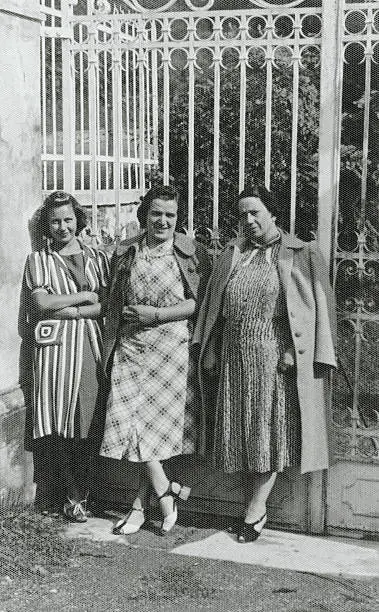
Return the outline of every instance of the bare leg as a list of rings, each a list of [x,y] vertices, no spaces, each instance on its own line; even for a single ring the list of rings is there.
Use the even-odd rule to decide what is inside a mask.
[[[136,510],[146,511],[149,498],[149,493],[150,485],[145,475],[141,475],[140,479],[140,483],[136,498],[135,498],[133,503],[132,508]],[[137,525],[141,523],[142,519],[141,514],[136,512],[132,512],[128,519],[128,523]]]
[[[131,509],[126,516],[117,522],[113,530],[113,534],[121,534],[128,535],[137,532],[141,528],[145,521],[146,516],[145,511],[148,505],[150,484],[148,479],[144,473],[140,477],[140,483],[136,498],[135,498]]]
[[[246,492],[247,494],[247,507],[245,519],[245,523],[252,523],[259,520],[266,512],[266,502],[273,487],[277,476],[277,472],[268,472],[264,473],[253,473],[248,475],[248,480]]]
[[[169,481],[164,471],[162,464],[158,461],[150,461],[145,464],[146,468],[147,475],[155,492],[159,499],[167,490],[169,486]],[[160,503],[163,515],[166,516],[173,512],[173,504],[174,500],[171,496],[167,496],[160,499]]]

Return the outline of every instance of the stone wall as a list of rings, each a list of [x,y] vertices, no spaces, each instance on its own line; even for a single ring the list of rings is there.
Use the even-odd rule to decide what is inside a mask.
[[[1,82],[0,97],[0,318],[0,504],[12,502],[31,502],[35,491],[32,482],[32,461],[29,453],[25,453],[23,445],[25,412],[23,396],[17,384],[19,376],[18,365],[20,343],[17,330],[20,284],[25,258],[31,248],[28,230],[28,222],[41,200],[40,155],[40,21],[39,0],[0,0],[0,38],[1,42],[0,65]]]
[[[0,390],[13,386],[18,380],[18,359],[19,341],[17,331],[17,320],[20,282],[25,258],[30,249],[30,242],[28,232],[28,220],[41,201],[40,156],[40,61],[39,52],[40,30],[39,0],[0,0],[0,38],[1,42],[0,65],[1,82],[0,101],[0,180],[1,184],[0,197]]]

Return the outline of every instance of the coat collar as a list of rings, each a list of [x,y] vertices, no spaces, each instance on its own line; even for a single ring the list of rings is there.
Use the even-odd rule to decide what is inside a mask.
[[[175,232],[174,235],[174,248],[179,251],[184,255],[189,257],[195,254],[195,244],[193,240],[184,234]],[[140,245],[143,239],[146,235],[145,231],[129,239],[124,241],[117,246],[116,250],[117,256],[122,256],[131,246],[135,246]]]
[[[295,236],[293,236],[284,231],[279,228],[279,232],[281,236],[281,244],[283,248],[291,249],[296,250],[304,248],[306,243]],[[244,248],[245,244],[245,240],[242,239],[238,237],[229,242],[230,247],[237,247],[241,252]]]

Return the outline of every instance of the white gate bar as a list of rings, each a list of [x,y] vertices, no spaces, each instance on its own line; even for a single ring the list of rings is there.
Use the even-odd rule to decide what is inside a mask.
[[[149,56],[151,59],[151,51],[146,51],[145,79],[145,102],[146,124],[146,132],[145,141],[147,148],[148,157],[150,157],[151,147],[151,108],[151,89],[150,85],[151,81],[151,61],[149,61]],[[145,155],[146,157],[146,150]]]
[[[55,38],[51,38],[51,83],[52,119],[52,150],[53,154],[57,155],[57,134],[56,111],[56,77]],[[57,163],[55,160],[53,163],[53,189],[56,190],[57,186]],[[55,20],[55,16],[53,19]]]
[[[41,103],[42,125],[42,156],[44,157],[47,153],[47,144],[46,123],[47,119],[46,114],[46,40],[45,36],[42,36],[41,45],[41,93],[42,99]],[[43,164],[43,189],[46,190],[47,188],[47,163],[44,159]],[[42,31],[44,27],[42,23]]]
[[[360,229],[361,231],[364,222],[365,216],[367,193],[368,164],[369,146],[370,107],[371,89],[371,76],[373,52],[372,47],[372,40],[371,42],[374,18],[371,7],[368,8],[366,23],[367,31],[367,39],[365,53],[365,80],[364,103],[364,116],[363,133],[362,156],[361,196],[361,213],[362,225]]]
[[[292,104],[292,124],[291,147],[291,182],[290,205],[290,234],[294,235],[295,231],[296,209],[296,203],[297,195],[296,191],[297,181],[297,156],[298,134],[299,95],[299,48],[296,44],[293,51],[294,55],[293,60],[293,81]]]
[[[343,0],[323,0],[320,88],[319,146],[318,179],[318,228],[317,237],[320,248],[328,264],[330,263],[333,225],[336,212],[339,176],[338,172],[340,143],[339,139],[341,120],[341,111],[340,104],[342,84],[341,38],[340,23],[343,23]]]
[[[190,237],[194,238],[194,151],[195,129],[194,111],[195,101],[195,57],[193,45],[194,31],[194,22],[193,17],[189,17],[189,30],[190,34],[189,39],[188,62],[188,141],[188,232]]]
[[[104,138],[105,154],[107,157],[110,153],[109,148],[109,132],[108,109],[108,80],[107,75],[108,61],[107,63],[108,53],[104,51],[104,126],[105,136]],[[105,161],[105,179],[106,189],[110,189],[109,168],[109,163]],[[114,94],[112,97],[112,109],[113,109],[115,102]],[[112,71],[112,86],[114,76]],[[114,126],[112,126],[113,132],[114,130]],[[99,140],[100,138],[100,132],[99,134]],[[100,152],[100,145],[99,150]],[[113,56],[112,59],[113,62]]]
[[[104,56],[104,67],[106,71],[106,52],[102,53],[96,52],[96,68],[97,66],[96,75],[96,127],[95,131],[96,139],[96,166],[97,170],[96,181],[96,188],[99,192],[101,188],[101,171],[102,171],[100,158],[101,154],[100,141],[100,114],[101,110],[100,97],[101,75],[101,57]],[[101,33],[97,32],[97,36]]]
[[[132,55],[133,59],[133,95],[132,99],[133,109],[133,141],[134,157],[137,158],[139,154],[138,149],[138,142],[137,119],[137,62],[135,53],[134,51]],[[137,188],[139,184],[138,169],[138,164],[134,164],[134,172],[135,184]]]
[[[130,68],[129,63],[131,58],[131,54],[127,51],[124,53],[125,63],[124,73],[125,91],[125,119],[124,126],[125,124],[126,146],[126,155],[129,161],[130,160],[131,154],[131,147],[130,116],[130,88],[129,84],[130,74]],[[128,160],[127,167],[127,187],[131,189],[131,164]],[[124,143],[122,138],[122,151],[123,155],[125,154],[124,147]],[[125,186],[123,181],[123,183],[123,189]]]
[[[158,145],[158,113],[159,109],[158,88],[158,72],[157,53],[157,49],[153,48],[151,53],[152,61],[151,67],[152,71],[152,117],[153,147],[153,157],[156,161],[158,163],[159,150]],[[156,23],[154,20],[152,23],[152,41],[156,41]]]
[[[138,95],[139,104],[138,102],[139,118],[139,155],[140,161],[139,165],[140,187],[143,196],[145,193],[145,111],[145,70],[144,63],[145,53],[143,44],[144,26],[143,20],[139,20],[139,37],[140,45],[138,57],[138,73],[139,77],[138,84]]]
[[[212,228],[213,230],[218,229],[219,203],[219,179],[220,127],[220,66],[221,58],[219,40],[220,42],[220,29],[221,31],[220,17],[216,17],[214,26],[215,38],[214,61],[214,126],[213,161],[213,223]]]
[[[79,86],[80,108],[80,152],[82,156],[85,154],[84,143],[84,76],[84,69],[83,52],[79,52]],[[80,164],[80,186],[81,190],[84,190],[85,183],[84,182],[85,165],[83,161]],[[82,41],[83,37],[83,27],[79,25],[79,40]],[[88,71],[87,74],[87,93],[89,92],[88,83]]]
[[[245,41],[246,41],[247,24],[246,17],[244,14],[241,19],[241,23],[240,27],[241,37],[240,62],[240,106],[239,129],[239,193],[243,190],[245,182],[245,163],[246,141],[246,95],[247,81],[246,74],[247,54]]]
[[[63,143],[63,168],[64,172],[63,176],[64,183],[63,187],[66,192],[73,193],[75,188],[74,181],[74,177],[75,129],[74,123],[75,111],[75,93],[73,85],[74,71],[73,60],[71,50],[71,40],[67,35],[62,41],[62,121]],[[62,27],[64,31],[69,32],[70,17],[72,16],[72,4],[65,2],[62,6]]]
[[[118,243],[121,234],[120,231],[120,172],[121,168],[120,161],[120,149],[122,136],[121,127],[121,115],[122,111],[121,104],[121,54],[119,46],[120,32],[120,23],[115,21],[113,24],[113,39],[114,45],[112,57],[112,97],[113,119],[112,123],[113,133],[113,154],[114,158],[113,169],[113,182],[115,210],[115,238]],[[107,113],[107,98],[105,101],[106,115]],[[108,161],[106,165],[108,168]]]
[[[92,24],[88,31],[89,45],[88,87],[89,105],[89,133],[90,155],[91,159],[90,164],[90,186],[92,214],[92,235],[94,238],[97,234],[97,153],[96,149],[97,141],[96,135],[97,117],[97,81],[97,58],[95,48],[96,25]]]
[[[272,138],[272,81],[273,49],[272,40],[273,42],[273,32],[274,26],[272,13],[267,16],[267,39],[266,62],[266,84],[265,125],[265,187],[270,191],[271,181],[271,160]]]
[[[163,26],[162,30],[164,39],[163,44],[164,44],[163,67],[163,181],[166,186],[169,182],[169,126],[170,124],[169,119],[170,111],[169,78],[170,80],[169,71],[169,60],[170,62],[168,47],[169,37],[168,39],[169,27],[168,20],[165,18],[163,22]]]
[[[269,53],[270,53],[266,60],[266,96],[265,119],[265,187],[270,191],[271,181],[271,161],[272,139],[272,60],[273,62],[272,53],[272,47]]]

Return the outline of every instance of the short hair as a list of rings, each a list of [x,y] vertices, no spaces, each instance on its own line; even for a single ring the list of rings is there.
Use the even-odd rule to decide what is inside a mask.
[[[55,208],[65,205],[71,205],[73,209],[77,222],[77,226],[76,235],[78,235],[88,224],[86,211],[71,194],[63,191],[54,191],[44,201],[42,207],[40,208],[39,227],[41,235],[49,237],[49,213]]]
[[[251,183],[245,187],[238,197],[238,203],[241,199],[252,197],[259,198],[265,206],[270,213],[275,217],[277,221],[277,225],[281,226],[283,218],[283,210],[280,209],[277,200],[271,191],[269,190],[263,185],[259,183]]]
[[[174,187],[167,185],[157,184],[152,186],[145,196],[141,198],[141,203],[138,208],[137,213],[137,218],[140,223],[141,227],[145,228],[147,223],[147,218],[149,210],[151,205],[154,200],[159,199],[166,201],[175,200],[179,205],[179,197],[178,193]]]

